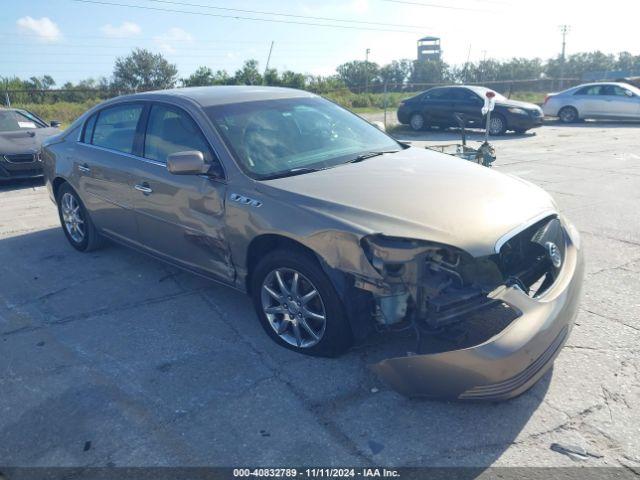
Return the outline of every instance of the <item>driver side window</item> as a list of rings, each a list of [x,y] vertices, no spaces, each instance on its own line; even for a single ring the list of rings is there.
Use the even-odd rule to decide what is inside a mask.
[[[196,150],[202,152],[206,163],[211,165],[214,161],[214,156],[207,142],[199,128],[187,113],[179,109],[161,105],[153,105],[150,110],[145,137],[144,148],[144,157],[159,162],[166,163],[168,156],[173,153]]]

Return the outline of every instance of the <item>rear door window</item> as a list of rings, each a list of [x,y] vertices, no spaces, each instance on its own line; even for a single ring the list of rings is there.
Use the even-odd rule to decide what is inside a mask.
[[[99,112],[95,125],[91,144],[129,154],[133,153],[134,142],[138,123],[144,106],[138,104],[127,104],[106,108]]]
[[[574,95],[587,95],[591,96],[602,95],[601,90],[602,92],[602,86],[598,85],[592,85],[594,86],[590,86],[584,87],[576,91]]]
[[[438,88],[429,91],[425,94],[423,98],[430,101],[439,101],[446,100],[450,99],[451,95],[451,90],[453,89],[447,88]]]

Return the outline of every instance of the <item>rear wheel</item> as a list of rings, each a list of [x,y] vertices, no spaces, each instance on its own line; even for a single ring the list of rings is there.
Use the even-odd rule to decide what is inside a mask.
[[[579,119],[578,111],[573,107],[564,107],[559,111],[558,116],[562,123],[573,123],[578,121]]]
[[[411,128],[415,131],[420,131],[424,129],[425,127],[425,120],[423,115],[419,113],[415,113],[411,115],[410,120],[410,124]]]
[[[62,228],[69,243],[76,249],[83,252],[87,252],[99,248],[102,244],[102,240],[82,202],[76,192],[68,183],[64,183],[59,189],[57,193],[57,203],[59,216]]]
[[[352,343],[352,334],[341,302],[330,280],[314,258],[302,252],[278,250],[269,254],[258,263],[252,276],[251,293],[256,312],[263,327],[269,336],[279,344],[289,349],[305,354],[332,357],[343,353]]]

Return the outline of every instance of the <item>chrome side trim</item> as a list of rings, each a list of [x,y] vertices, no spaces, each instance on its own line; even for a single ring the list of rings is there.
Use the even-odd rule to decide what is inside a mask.
[[[528,220],[528,221],[513,229],[499,238],[495,245],[495,252],[499,253],[502,246],[512,238],[525,230],[539,221],[547,217],[553,216],[557,216],[557,212],[553,210],[547,210],[543,212]]]
[[[95,145],[82,142],[77,142],[84,146],[99,150],[124,156],[147,163],[165,168],[166,170],[166,164],[153,160],[131,154],[113,149],[105,147]]]

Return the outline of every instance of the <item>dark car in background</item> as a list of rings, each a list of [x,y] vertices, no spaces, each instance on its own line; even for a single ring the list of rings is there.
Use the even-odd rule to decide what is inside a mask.
[[[397,113],[399,122],[410,126],[414,130],[418,131],[430,127],[438,127],[442,128],[459,126],[454,114],[460,114],[464,115],[466,126],[484,128],[486,118],[482,111],[485,101],[486,93],[494,91],[484,87],[474,86],[446,86],[432,88],[402,102]],[[542,125],[544,115],[541,108],[535,104],[508,99],[495,91],[495,108],[492,113],[489,128],[490,135],[503,135],[508,129],[520,134],[528,130]]]
[[[42,175],[42,165],[40,159],[40,152],[42,141],[47,138],[60,133],[59,122],[54,121],[49,124],[33,113],[23,109],[1,108],[0,113],[0,180],[31,178]]]

